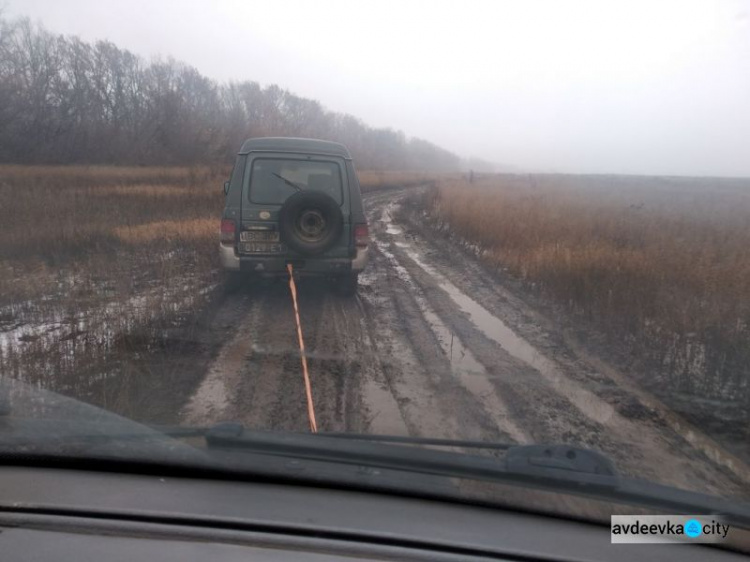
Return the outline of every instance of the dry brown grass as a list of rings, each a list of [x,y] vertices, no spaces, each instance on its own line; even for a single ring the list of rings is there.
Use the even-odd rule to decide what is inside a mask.
[[[534,176],[497,176],[474,183],[444,182],[432,200],[432,214],[461,238],[480,246],[483,258],[490,266],[504,269],[593,322],[600,329],[632,343],[635,351],[650,358],[656,378],[682,391],[716,397],[750,399],[750,181],[732,180],[618,177]]]
[[[73,192],[76,196],[83,197],[109,197],[113,196],[132,197],[139,197],[143,196],[150,197],[190,197],[195,195],[195,191],[189,186],[182,186],[170,184],[135,184],[133,185],[103,185],[80,188],[76,188]]]
[[[114,229],[132,228],[142,224],[166,221],[190,221],[201,218],[218,220],[223,202],[221,187],[226,171],[200,168],[46,167],[0,166],[0,224],[4,225],[0,240],[0,259],[26,260],[37,258],[57,264],[92,253],[103,254],[114,252],[120,240]],[[185,231],[192,244],[193,234]],[[179,242],[179,237],[171,240]]]
[[[204,240],[216,239],[218,235],[218,223],[216,217],[178,221],[158,221],[132,226],[121,226],[113,229],[114,236],[125,244],[134,245],[143,245],[156,243],[169,245],[176,240],[189,243]]]
[[[12,185],[16,187],[33,187],[46,186],[72,188],[144,184],[194,186],[207,177],[228,177],[230,170],[228,166],[163,167],[153,166],[86,166],[82,165],[64,166],[34,166],[3,164],[0,167],[0,184]]]

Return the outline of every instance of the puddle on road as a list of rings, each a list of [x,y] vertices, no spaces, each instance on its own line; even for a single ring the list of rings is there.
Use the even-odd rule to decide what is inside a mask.
[[[183,416],[186,421],[192,425],[209,425],[219,422],[230,405],[230,394],[225,381],[230,380],[238,374],[246,363],[248,355],[252,352],[252,343],[246,332],[241,330],[229,343],[223,346],[214,362],[211,366],[208,374],[202,382],[186,407]]]
[[[449,361],[454,372],[468,375],[473,374],[478,374],[486,377],[487,373],[482,364],[478,362],[470,351],[465,347],[460,339],[443,323],[421,295],[413,295],[420,309],[420,311],[429,324],[439,343]]]
[[[186,418],[190,424],[203,425],[211,423],[210,420],[223,412],[229,406],[228,393],[224,381],[217,377],[208,377],[203,382],[187,407]]]
[[[391,270],[395,272],[397,277],[411,286],[415,286],[406,269],[399,263],[395,257],[389,250],[387,245],[379,240],[375,240],[375,244],[382,255],[388,260]]]
[[[451,370],[460,380],[463,386],[484,406],[484,410],[491,416],[496,425],[517,442],[521,443],[529,441],[525,433],[518,428],[512,420],[506,407],[489,379],[489,375],[484,367],[465,346],[458,336],[453,333],[434,311],[423,296],[415,292],[413,296],[422,315],[439,343],[451,366]],[[398,272],[399,276],[411,286],[417,286],[404,267],[400,265],[394,255],[387,249],[385,243],[377,242],[380,251]]]
[[[371,415],[369,422],[369,429],[371,433],[382,435],[407,435],[408,431],[397,404],[391,392],[386,388],[384,388],[377,382],[368,377],[365,381],[364,385],[362,389],[363,397],[370,411]]]
[[[434,268],[423,261],[419,255],[408,244],[403,249],[410,259],[437,280],[441,289],[446,292],[459,307],[470,316],[472,323],[489,338],[497,342],[513,356],[527,363],[547,376],[554,377],[559,375],[556,366],[531,345],[516,334],[502,321],[446,279]]]
[[[501,320],[473,299],[464,293],[431,265],[427,264],[413,247],[403,236],[391,235],[393,238],[400,237],[393,242],[417,265],[432,277],[438,285],[469,317],[471,321],[484,335],[504,348],[509,354],[539,371],[552,385],[557,391],[569,400],[583,413],[592,419],[603,424],[607,423],[616,415],[613,407],[596,396],[564,376],[553,362],[546,358],[534,347],[518,335]],[[387,226],[390,222],[392,210],[383,213],[382,220]],[[398,263],[396,257],[392,256],[394,261]]]
[[[444,324],[421,295],[414,295],[416,301],[423,316],[427,321],[431,330],[435,335],[451,365],[451,371],[458,376],[465,388],[483,405],[486,412],[491,416],[498,427],[505,431],[518,443],[528,442],[527,438],[511,419],[506,407],[501,401],[495,388],[489,380],[489,375],[484,367],[464,345],[462,341]]]

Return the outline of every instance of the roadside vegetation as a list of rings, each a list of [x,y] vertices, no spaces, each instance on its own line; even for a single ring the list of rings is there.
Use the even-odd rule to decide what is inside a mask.
[[[682,396],[734,406],[747,417],[750,403],[750,181],[727,179],[544,175],[505,175],[484,177],[471,183],[462,180],[442,182],[429,198],[429,215],[438,227],[462,240],[491,268],[513,275],[536,293],[548,297],[595,328],[595,332],[626,346],[630,363],[638,366],[646,385],[666,392],[676,401]]]
[[[218,279],[215,261],[218,219],[222,202],[221,185],[228,172],[222,168],[116,167],[0,166],[0,223],[4,228],[0,241],[0,373],[128,413],[139,398],[130,391],[167,382],[169,373],[153,378],[150,384],[134,384],[136,377],[151,376],[136,367],[138,353],[163,347],[173,330],[190,322],[200,312]]]
[[[396,172],[390,171],[360,171],[358,175],[362,191],[366,192],[378,189],[383,189],[401,187],[411,187],[425,185],[435,185],[437,181],[458,177],[457,174],[442,173],[442,174],[435,173],[407,171]]]

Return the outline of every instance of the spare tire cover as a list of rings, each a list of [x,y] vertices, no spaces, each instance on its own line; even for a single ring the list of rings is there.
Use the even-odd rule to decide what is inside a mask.
[[[282,241],[286,243],[289,248],[301,254],[310,256],[322,254],[332,248],[340,238],[343,226],[343,216],[339,204],[330,196],[320,191],[299,191],[288,198],[281,207],[279,218],[279,227]]]

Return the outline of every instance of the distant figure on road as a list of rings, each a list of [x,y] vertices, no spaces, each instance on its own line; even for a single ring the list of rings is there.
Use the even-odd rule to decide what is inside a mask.
[[[473,183],[474,179],[474,174],[473,170],[470,170],[469,179],[469,183]]]

